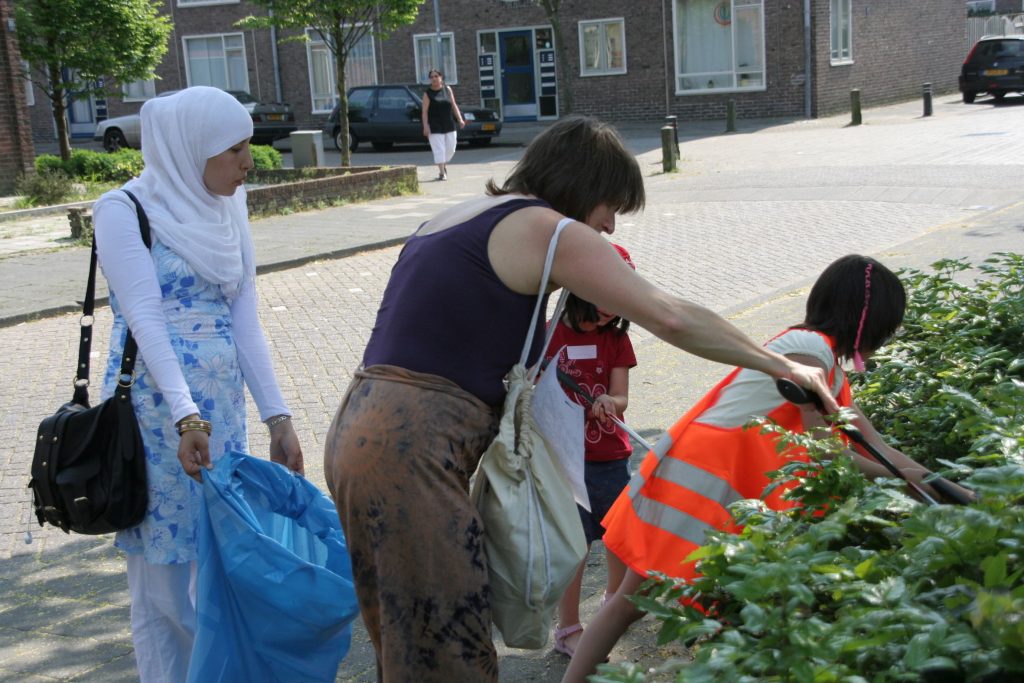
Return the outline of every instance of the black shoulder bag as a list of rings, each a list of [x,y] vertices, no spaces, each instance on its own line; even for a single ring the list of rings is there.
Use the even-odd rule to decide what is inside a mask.
[[[88,387],[97,259],[95,236],[92,243],[90,269],[81,322],[81,339],[73,399],[39,424],[29,486],[33,494],[33,504],[40,526],[48,523],[66,532],[95,535],[130,528],[142,520],[147,510],[146,458],[138,424],[131,401],[137,345],[129,329],[126,336],[120,371],[113,396],[95,407],[89,407]],[[143,243],[151,249],[150,227],[145,213],[136,196],[124,191],[136,206]]]

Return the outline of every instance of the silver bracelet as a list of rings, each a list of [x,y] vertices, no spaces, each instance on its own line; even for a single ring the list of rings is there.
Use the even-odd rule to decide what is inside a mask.
[[[288,420],[291,420],[292,416],[287,414],[280,414],[267,419],[265,423],[270,430],[277,425]]]

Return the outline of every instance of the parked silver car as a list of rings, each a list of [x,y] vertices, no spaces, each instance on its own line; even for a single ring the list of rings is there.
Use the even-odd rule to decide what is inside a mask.
[[[253,120],[254,131],[252,141],[256,144],[269,144],[278,139],[286,137],[297,129],[294,114],[288,104],[272,104],[260,102],[244,91],[227,91],[232,95],[246,108]],[[141,119],[137,113],[104,120],[98,124],[93,139],[102,143],[105,150],[112,152],[125,147],[137,149],[141,148]],[[170,95],[177,91],[159,93],[158,97]]]

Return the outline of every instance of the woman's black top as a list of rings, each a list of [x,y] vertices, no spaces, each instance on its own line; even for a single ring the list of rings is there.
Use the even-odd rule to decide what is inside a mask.
[[[436,91],[428,86],[425,91],[429,99],[428,122],[431,134],[449,133],[456,130],[452,104],[447,85]]]

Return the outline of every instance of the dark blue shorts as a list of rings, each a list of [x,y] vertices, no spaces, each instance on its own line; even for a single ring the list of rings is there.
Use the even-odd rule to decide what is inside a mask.
[[[588,545],[602,538],[605,530],[601,525],[601,521],[624,488],[628,485],[631,476],[630,472],[629,457],[619,460],[596,462],[585,461],[585,483],[591,507],[591,513],[579,506],[578,507]]]

